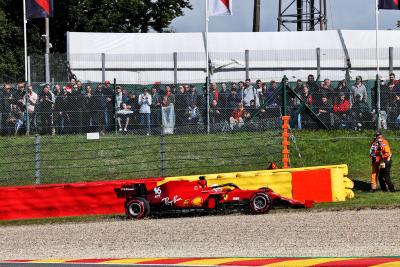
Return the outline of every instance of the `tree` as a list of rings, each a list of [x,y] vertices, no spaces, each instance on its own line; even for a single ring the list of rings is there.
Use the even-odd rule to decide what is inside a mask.
[[[55,15],[52,20],[52,24],[58,25],[57,28],[52,27],[51,33],[53,46],[59,51],[65,51],[65,32],[69,31],[90,32],[141,32],[145,33],[149,31],[150,27],[159,32],[163,32],[164,28],[168,27],[172,20],[177,17],[182,16],[184,8],[191,8],[190,0],[65,0],[61,1],[56,1],[55,10]],[[54,37],[57,42],[54,42]]]
[[[12,33],[18,30],[15,26],[9,23],[4,12],[0,9],[0,25],[2,25],[0,28],[0,54],[2,55],[0,58],[0,66],[1,80],[7,81],[11,79],[13,74],[22,72],[21,71],[17,63],[21,61],[18,54],[18,50],[10,49],[13,42]]]
[[[152,29],[157,32],[163,32],[170,24],[173,19],[183,15],[183,8],[192,8],[190,4],[190,0],[54,0],[54,17],[50,19],[50,37],[53,48],[51,52],[56,52],[65,53],[66,49],[66,38],[65,33],[69,31],[92,32],[141,32],[145,33]],[[23,77],[23,27],[22,0],[3,0],[0,4],[0,34],[0,52],[10,52],[9,58],[2,58],[0,61],[0,74],[6,73],[3,69],[7,69],[19,77]],[[44,19],[31,19],[28,23],[28,54],[43,54],[45,49],[44,45],[44,41],[41,36],[44,32]],[[4,42],[9,45],[3,45]]]

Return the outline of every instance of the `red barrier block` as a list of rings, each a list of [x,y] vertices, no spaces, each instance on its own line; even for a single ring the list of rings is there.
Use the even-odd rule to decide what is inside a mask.
[[[117,199],[113,189],[127,183],[146,183],[148,188],[152,188],[156,186],[157,182],[163,180],[163,178],[154,178],[152,179],[107,181],[101,182],[76,183],[64,184],[57,184],[34,186],[4,187],[0,187],[0,220],[10,220],[57,217],[88,215],[96,215],[124,213],[123,205],[124,199]]]
[[[301,201],[312,200],[315,202],[333,202],[332,192],[331,175],[330,169],[322,169],[320,170],[314,170],[298,171],[292,172],[292,189],[293,199]]]

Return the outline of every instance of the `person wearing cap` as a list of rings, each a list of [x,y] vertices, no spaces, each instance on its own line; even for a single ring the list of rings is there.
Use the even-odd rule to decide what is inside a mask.
[[[392,162],[392,154],[390,149],[389,142],[383,137],[382,133],[378,131],[375,136],[371,144],[370,153],[371,162],[372,166],[371,181],[371,188],[370,192],[375,192],[377,188],[377,179],[378,179],[382,191],[387,192],[395,192],[394,186],[391,180],[390,174]]]
[[[141,126],[147,128],[147,135],[150,135],[151,127],[151,117],[150,119],[151,111],[152,98],[148,93],[146,88],[143,89],[143,94],[140,95],[138,99],[138,103],[140,107],[139,111],[140,115],[140,122]]]
[[[356,95],[360,95],[362,101],[367,102],[367,91],[365,86],[363,83],[362,77],[357,75],[355,84],[352,86],[350,94],[350,104],[353,105],[356,99]]]

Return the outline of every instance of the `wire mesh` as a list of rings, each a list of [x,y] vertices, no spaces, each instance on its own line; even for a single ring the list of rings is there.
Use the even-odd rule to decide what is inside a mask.
[[[18,143],[8,143],[8,138],[1,139],[5,157],[0,163],[11,168],[2,171],[4,183],[26,184],[36,180],[35,147],[32,135],[41,134],[41,182],[43,183],[169,175],[178,175],[264,168],[268,161],[280,161],[279,135],[284,107],[282,95],[284,74],[288,80],[286,109],[291,118],[290,123],[291,129],[336,129],[359,130],[376,128],[378,122],[376,88],[374,64],[375,51],[370,49],[350,49],[351,69],[343,50],[325,49],[320,50],[320,66],[316,49],[307,50],[279,51],[210,52],[210,89],[205,87],[205,54],[201,52],[188,52],[173,54],[133,54],[127,55],[95,54],[54,55],[50,58],[52,69],[51,75],[57,82],[52,82],[48,92],[44,83],[44,57],[38,57],[31,60],[32,91],[26,92],[24,86],[19,91],[18,84],[5,84],[0,95],[0,131],[3,136],[28,135],[28,137],[12,137],[26,147],[24,155],[13,149]],[[398,129],[400,122],[400,82],[387,80],[385,76],[380,84],[380,128]],[[389,67],[388,49],[380,49],[383,71]],[[83,133],[100,132],[100,141],[92,142],[85,139]],[[395,47],[393,62],[394,71],[399,70],[398,51]],[[20,158],[20,170],[24,175],[13,172],[13,164],[17,166]],[[70,80],[76,78],[82,81]]]
[[[35,137],[7,137],[6,142],[1,142],[0,155],[1,160],[0,163],[0,185],[19,184],[33,184],[35,180],[35,141]]]

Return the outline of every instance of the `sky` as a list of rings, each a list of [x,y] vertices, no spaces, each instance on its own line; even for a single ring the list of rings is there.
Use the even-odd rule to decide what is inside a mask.
[[[375,30],[375,0],[327,0],[328,24],[328,30],[335,30],[340,29],[349,30]],[[253,6],[254,0],[231,0],[233,3],[233,16],[210,17],[209,32],[247,32],[252,31],[252,22]],[[184,9],[185,15],[176,19],[172,22],[171,27],[175,32],[202,32],[205,28],[205,21],[204,17],[205,5],[205,0],[190,0],[194,10]],[[261,0],[261,12],[260,31],[277,31],[278,0]],[[395,11],[381,10],[379,17],[379,29],[396,29],[397,21],[400,21],[400,11]],[[285,6],[293,0],[283,0]]]

